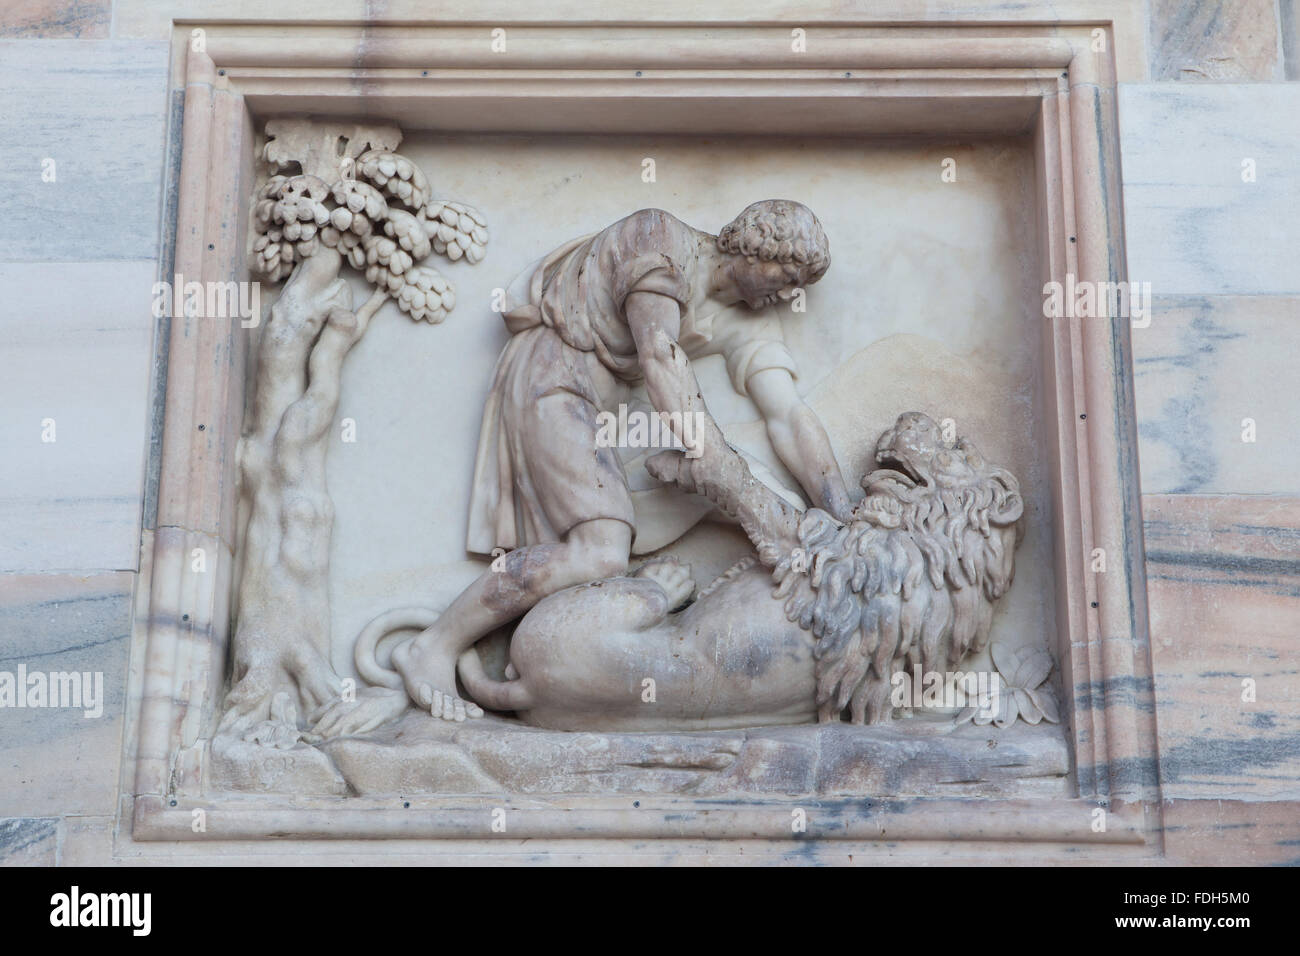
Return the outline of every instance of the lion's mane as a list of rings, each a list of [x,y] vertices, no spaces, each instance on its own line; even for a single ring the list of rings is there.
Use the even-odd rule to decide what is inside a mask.
[[[943,672],[986,645],[995,601],[1005,594],[1013,580],[1015,550],[1022,532],[1023,504],[1015,477],[1003,469],[989,467],[966,441],[935,453],[941,464],[957,460],[960,467],[940,468],[930,483],[910,487],[894,482],[868,493],[848,524],[841,524],[824,511],[810,508],[798,526],[799,547],[774,567],[775,597],[784,599],[787,618],[814,634],[818,715],[821,722],[838,719],[846,707],[854,723],[876,723],[889,719],[892,674],[909,668],[917,681],[926,672]]]

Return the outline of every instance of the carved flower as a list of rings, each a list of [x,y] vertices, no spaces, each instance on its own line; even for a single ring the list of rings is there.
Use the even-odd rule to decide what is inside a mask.
[[[313,254],[319,241],[319,228],[329,223],[329,210],[324,204],[330,192],[323,181],[313,176],[299,176],[289,177],[277,175],[271,177],[260,191],[254,206],[254,227],[258,235],[254,243],[257,269],[274,281],[278,281],[289,273],[297,262]]]
[[[386,289],[391,293],[397,292],[403,285],[402,274],[413,266],[413,259],[411,255],[399,247],[396,241],[380,235],[372,235],[361,241],[365,252],[367,267],[365,274],[367,280],[378,288]]]
[[[296,262],[294,244],[284,239],[279,229],[274,227],[268,229],[255,240],[253,249],[256,260],[255,269],[268,277],[271,282],[277,282],[289,274]]]
[[[331,192],[333,200],[339,205],[330,214],[330,225],[340,232],[350,231],[361,238],[370,235],[375,225],[389,216],[389,207],[382,194],[372,185],[356,180],[344,179],[334,185]]]
[[[407,270],[403,275],[403,286],[394,294],[399,307],[414,319],[427,321],[434,325],[444,320],[455,304],[455,297],[450,283],[434,269],[425,265],[419,265]]]
[[[384,223],[384,233],[395,241],[416,260],[422,259],[431,253],[431,244],[421,222],[413,215],[403,210],[393,209]]]
[[[363,238],[350,230],[341,232],[331,225],[322,228],[320,235],[321,241],[330,248],[337,248],[354,268],[360,271],[364,271],[366,266],[366,255],[363,243]]]
[[[971,721],[980,726],[994,723],[1001,728],[1007,727],[1019,717],[1034,726],[1044,719],[1053,724],[1060,722],[1059,709],[1054,690],[1046,681],[1053,667],[1052,657],[1040,647],[1025,647],[1015,650],[1000,642],[992,644],[991,655],[1002,681],[997,698],[997,708],[993,714],[980,707],[967,707],[956,716],[955,723],[960,724]]]
[[[489,237],[485,218],[474,208],[458,202],[443,200],[431,200],[417,214],[432,243],[433,251],[446,256],[454,262],[463,256],[472,264],[476,264],[484,258]]]
[[[272,212],[272,222],[283,224],[286,237],[295,240],[313,237],[317,227],[325,225],[329,220],[330,210],[323,204],[330,193],[328,185],[317,177],[304,175],[289,178],[279,185]],[[290,236],[290,229],[296,234]]]
[[[287,182],[289,177],[281,175],[272,175],[259,192],[254,209],[254,213],[256,224],[260,232],[265,232],[266,228],[272,223],[274,210],[281,187]]]
[[[419,210],[430,199],[430,185],[419,167],[406,158],[387,150],[371,150],[359,156],[356,165],[358,175],[372,183],[413,210]]]

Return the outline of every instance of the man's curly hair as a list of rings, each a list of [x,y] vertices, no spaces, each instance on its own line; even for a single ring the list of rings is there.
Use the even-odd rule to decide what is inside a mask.
[[[787,200],[764,200],[750,205],[721,230],[717,238],[718,247],[724,252],[746,256],[753,261],[775,261],[796,266],[804,275],[803,282],[816,282],[828,269],[830,262],[828,242],[820,222],[809,208],[800,203]]]

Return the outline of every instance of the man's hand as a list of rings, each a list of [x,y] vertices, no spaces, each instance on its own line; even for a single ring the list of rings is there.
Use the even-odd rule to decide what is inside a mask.
[[[825,430],[816,414],[799,396],[789,370],[782,368],[768,368],[755,373],[746,382],[747,391],[765,418],[768,435],[776,454],[795,477],[816,506],[843,522],[848,520],[853,506]]]

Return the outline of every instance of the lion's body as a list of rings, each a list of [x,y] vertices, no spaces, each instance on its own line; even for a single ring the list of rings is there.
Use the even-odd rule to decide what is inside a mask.
[[[987,643],[995,604],[1011,585],[1023,510],[1017,482],[1006,470],[989,466],[969,442],[944,443],[930,418],[909,412],[880,439],[876,459],[889,466],[863,478],[867,495],[846,525],[815,508],[790,522],[759,500],[739,503],[752,519],[745,528],[774,567],[758,564],[724,576],[682,612],[670,613],[668,594],[656,581],[639,576],[608,579],[562,591],[543,600],[522,619],[511,642],[511,662],[517,677],[503,682],[487,679],[473,651],[462,658],[461,675],[474,699],[490,708],[516,710],[527,723],[554,729],[694,730],[838,720],[845,711],[856,724],[890,720],[892,676],[906,669],[919,681],[928,672],[946,673]],[[672,479],[721,501],[771,493],[748,485],[738,494],[728,485],[679,471]],[[784,553],[771,556],[779,541]]]
[[[529,706],[518,714],[527,724],[565,730],[681,731],[809,722],[815,717],[813,635],[788,620],[779,602],[773,600],[771,570],[758,564],[725,581],[709,595],[677,613],[667,613],[665,594],[656,582],[642,578],[615,578],[568,589],[542,600],[521,622],[513,635],[510,657]],[[483,687],[470,687],[476,700]]]
[[[473,698],[489,709],[514,710],[529,724],[556,729],[678,731],[839,720],[846,710],[853,723],[878,723],[890,719],[893,676],[907,669],[916,680],[955,668],[988,641],[995,602],[1012,586],[1015,550],[1022,533],[1023,501],[1014,475],[987,463],[969,441],[943,441],[933,420],[919,413],[905,413],[877,444],[878,470],[862,478],[867,494],[846,525],[817,509],[794,516],[767,499],[773,493],[753,482],[734,452],[696,463],[678,459],[663,462],[660,477],[703,494],[740,519],[764,562],[721,578],[685,610],[670,614],[668,593],[652,577],[618,577],[561,591],[537,604],[520,622],[511,644],[512,680],[490,680],[473,650],[461,658],[460,674]]]

